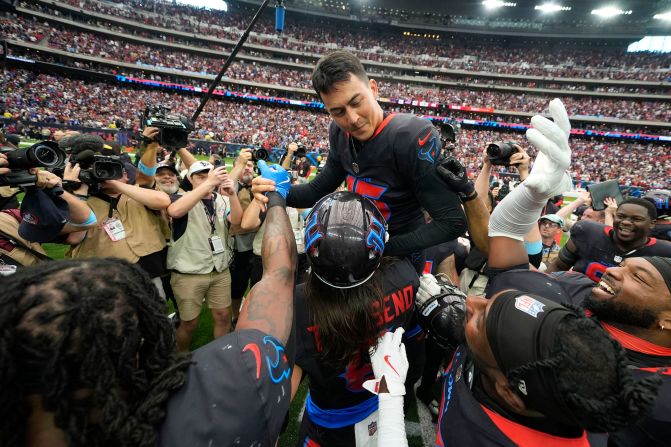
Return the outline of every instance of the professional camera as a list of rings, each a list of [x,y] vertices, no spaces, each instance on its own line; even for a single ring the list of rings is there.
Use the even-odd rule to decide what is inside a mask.
[[[252,152],[252,161],[255,162],[263,160],[264,161],[268,160],[269,156],[269,154],[267,150],[262,148],[257,148],[259,149],[254,149]]]
[[[6,155],[11,172],[3,176],[0,176],[0,185],[9,186],[27,186],[34,185],[36,181],[36,175],[30,173],[28,170],[34,168],[40,168],[53,169],[62,167],[66,156],[65,152],[59,148],[57,143],[50,141],[43,141],[24,149],[16,149],[8,147],[0,147],[0,153]]]
[[[490,162],[492,165],[509,166],[511,156],[518,151],[512,146],[517,143],[510,142],[498,142],[492,143],[487,146],[486,152]]]
[[[93,185],[108,180],[115,180],[123,177],[123,171],[124,167],[123,163],[118,156],[111,156],[95,155],[90,159],[78,160],[81,170],[79,176],[80,181],[88,185]]]
[[[452,145],[456,142],[456,136],[457,130],[454,125],[443,121],[438,124],[440,132],[441,142],[444,149]]]
[[[300,143],[297,143],[298,149],[294,152],[294,156],[299,157],[297,158],[305,157],[307,154],[307,148],[304,144]]]
[[[189,119],[182,115],[169,113],[171,110],[163,106],[146,107],[143,115],[141,125],[141,130],[147,127],[155,127],[160,129],[158,140],[160,145],[171,150],[176,150],[187,146],[189,133],[194,130],[194,125]]]

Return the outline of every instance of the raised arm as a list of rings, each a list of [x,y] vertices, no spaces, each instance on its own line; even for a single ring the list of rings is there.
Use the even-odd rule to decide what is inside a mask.
[[[154,184],[155,180],[154,176],[156,171],[157,159],[157,151],[159,147],[158,138],[160,131],[157,127],[146,127],[143,131],[142,135],[145,146],[138,167],[136,179],[136,184],[140,186],[149,186]]]
[[[438,174],[452,190],[456,191],[463,204],[467,220],[469,233],[476,247],[486,255],[489,250],[489,242],[488,233],[489,213],[485,203],[479,195],[474,184],[469,180],[465,169],[457,159],[450,156],[440,162],[436,169]]]
[[[527,179],[511,191],[495,209],[491,216],[489,225],[490,247],[488,262],[489,268],[504,269],[528,263],[528,256],[523,242],[524,238],[537,223],[544,205],[550,197],[570,190],[572,186],[568,170],[570,163],[571,152],[568,143],[570,125],[566,111],[560,100],[555,99],[550,102],[550,113],[554,122],[539,115],[534,116],[531,121],[533,127],[527,131],[527,138],[539,151],[532,171]]]
[[[297,255],[294,234],[287,214],[285,209],[287,188],[282,191],[268,193],[268,206],[266,218],[266,227],[262,243],[263,277],[251,290],[241,311],[236,330],[257,329],[276,338],[281,343],[286,344],[289,338],[293,320],[293,304],[294,278]],[[278,166],[274,172],[279,173],[272,178],[278,183],[283,182],[283,178],[289,179],[289,174]],[[262,175],[267,176],[264,172],[265,163],[259,162]]]

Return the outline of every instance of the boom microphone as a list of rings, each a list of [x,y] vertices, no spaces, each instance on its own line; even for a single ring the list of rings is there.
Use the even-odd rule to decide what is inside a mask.
[[[283,4],[283,0],[277,0],[276,6],[275,17],[275,28],[278,33],[282,33],[284,28],[285,8]]]

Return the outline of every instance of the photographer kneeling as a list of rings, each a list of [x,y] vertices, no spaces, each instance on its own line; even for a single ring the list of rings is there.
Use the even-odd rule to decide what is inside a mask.
[[[214,321],[214,338],[225,335],[231,330],[231,279],[229,268],[233,255],[232,246],[229,242],[228,222],[239,225],[242,217],[242,210],[235,191],[233,179],[227,174],[225,166],[214,168],[210,163],[199,161],[190,166],[188,177],[194,189],[182,195],[178,193],[170,197],[174,201],[168,208],[168,215],[173,219],[171,244],[168,250],[168,268],[172,270],[171,285],[178,305],[181,321],[177,331],[177,346],[179,351],[188,351],[193,333],[197,326],[204,298],[206,298]]]

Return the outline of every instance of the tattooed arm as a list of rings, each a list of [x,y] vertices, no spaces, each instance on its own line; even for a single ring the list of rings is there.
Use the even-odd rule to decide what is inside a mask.
[[[262,278],[251,290],[246,300],[235,330],[252,329],[257,329],[274,337],[283,344],[287,344],[293,320],[293,297],[296,260],[297,256],[294,236],[290,222],[283,206],[273,206],[274,200],[284,201],[278,193],[273,192],[269,194],[278,196],[271,198],[266,216],[266,227],[262,247],[263,274]]]

